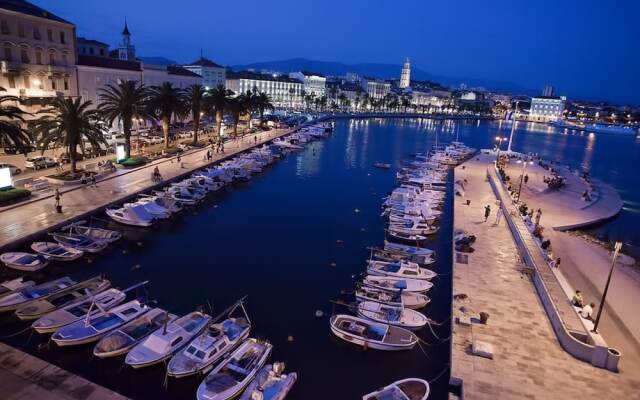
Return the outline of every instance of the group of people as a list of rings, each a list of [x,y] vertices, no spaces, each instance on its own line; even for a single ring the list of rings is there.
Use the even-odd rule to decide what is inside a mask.
[[[579,314],[583,318],[588,320],[594,322],[593,313],[594,313],[595,303],[592,302],[587,304],[584,301],[582,294],[580,290],[576,290],[571,302],[573,306],[580,308]]]

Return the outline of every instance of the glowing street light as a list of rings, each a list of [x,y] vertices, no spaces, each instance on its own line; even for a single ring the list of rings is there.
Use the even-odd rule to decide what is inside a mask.
[[[520,179],[520,183],[518,191],[517,198],[516,202],[519,203],[523,184],[526,167],[528,165],[532,165],[534,161],[528,160],[530,161],[524,160],[518,160],[517,162],[518,164],[522,163],[522,171]]]
[[[507,137],[500,136],[496,136],[495,139],[498,142],[497,149],[496,164],[499,160],[499,158],[501,147],[502,142],[508,139]]]

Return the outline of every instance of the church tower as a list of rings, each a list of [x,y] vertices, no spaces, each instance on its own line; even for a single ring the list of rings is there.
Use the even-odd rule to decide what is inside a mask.
[[[118,49],[118,58],[121,60],[135,61],[135,47],[131,43],[131,35],[129,31],[126,19],[125,18],[125,23],[124,28],[122,32],[122,42]]]
[[[409,58],[406,58],[401,72],[401,76],[400,80],[399,87],[404,89],[410,86],[410,75],[411,71],[410,66],[410,62]]]

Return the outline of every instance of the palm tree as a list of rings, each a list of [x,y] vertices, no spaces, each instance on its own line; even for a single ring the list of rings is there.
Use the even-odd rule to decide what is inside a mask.
[[[142,84],[133,80],[125,80],[116,85],[111,84],[107,84],[104,88],[99,90],[99,96],[101,103],[98,108],[109,125],[113,125],[114,121],[119,119],[122,123],[125,142],[125,158],[131,158],[131,135],[133,119],[143,118],[150,118],[145,107],[149,94],[148,89]]]
[[[208,101],[210,101],[211,106],[215,111],[215,115],[217,131],[218,136],[220,137],[223,114],[227,103],[230,100],[234,93],[230,90],[226,89],[223,85],[218,85],[216,88],[212,89],[208,97]]]
[[[19,125],[25,122],[25,117],[28,113],[25,112],[16,105],[6,105],[5,103],[10,102],[21,103],[20,99],[16,96],[0,95],[0,140],[9,143],[17,149],[26,153],[31,144],[31,141],[26,130]],[[0,88],[0,92],[4,92],[7,90],[1,87]]]
[[[254,107],[259,111],[261,124],[262,126],[264,122],[263,118],[265,110],[275,110],[274,106],[271,101],[270,97],[264,92],[261,92],[254,96]]]
[[[342,111],[344,111],[344,109],[347,99],[346,95],[344,93],[340,93],[339,97],[338,95],[338,100],[341,107],[342,107]]]
[[[403,95],[401,102],[401,104],[404,110],[404,114],[405,113],[407,112],[407,108],[411,105],[410,97],[404,96]]]
[[[239,95],[234,98],[227,100],[227,109],[228,109],[233,121],[233,132],[234,138],[237,134],[237,129],[240,119],[243,114],[249,114],[249,121],[251,117],[251,112],[253,108],[254,104],[254,96],[251,91],[247,91],[247,92]]]
[[[50,144],[66,147],[68,151],[72,177],[77,173],[76,163],[78,147],[86,141],[95,149],[107,144],[100,127],[100,112],[96,109],[91,110],[92,101],[84,101],[80,98],[73,99],[60,97],[52,100],[50,107],[42,111],[42,116],[35,123],[35,130],[38,135],[38,144],[44,151]]]
[[[182,89],[174,87],[171,82],[165,82],[158,86],[151,88],[149,102],[148,101],[149,110],[161,121],[165,144],[165,148],[169,148],[170,128],[171,120],[176,116],[185,114],[185,107],[186,103],[184,93]]]
[[[193,144],[196,145],[198,141],[198,131],[200,127],[200,121],[206,107],[206,98],[209,94],[207,90],[200,84],[193,84],[187,88],[185,92],[186,98],[194,125],[194,129]]]

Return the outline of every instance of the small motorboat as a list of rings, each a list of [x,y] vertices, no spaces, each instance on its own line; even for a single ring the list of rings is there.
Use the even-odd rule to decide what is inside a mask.
[[[56,232],[51,234],[55,241],[65,246],[74,248],[89,253],[96,253],[105,249],[109,242],[92,238],[84,235],[73,233]]]
[[[373,166],[380,169],[389,169],[391,168],[391,164],[388,163],[376,162],[372,164],[374,165]]]
[[[269,400],[284,400],[297,379],[297,374],[293,372],[284,375],[285,364],[281,362],[275,362],[275,363],[267,365],[260,370],[253,381],[249,385],[242,395],[238,400],[254,400],[258,399]]]
[[[198,373],[202,374],[208,372],[214,364],[248,337],[250,329],[250,323],[244,318],[229,318],[218,324],[211,324],[201,335],[197,337],[186,347],[183,350],[172,357],[167,367],[167,375],[176,378],[184,377]]]
[[[422,234],[409,233],[395,229],[390,226],[387,232],[389,238],[394,239],[401,242],[410,243],[414,243],[419,244],[425,242],[428,238]]]
[[[52,242],[35,242],[30,245],[31,249],[37,253],[57,261],[72,261],[77,259],[81,257],[85,253],[81,250],[79,250],[69,246],[62,245],[58,243]]]
[[[197,392],[197,400],[225,400],[233,398],[241,393],[249,384],[264,365],[271,352],[273,347],[270,343],[258,341],[257,339],[249,338],[242,343],[238,348],[214,368],[205,378],[199,386]]]
[[[373,301],[391,306],[402,307],[413,309],[419,309],[424,307],[431,301],[428,297],[422,293],[408,292],[405,291],[399,292],[385,290],[364,286],[363,286],[356,289],[355,296],[358,301]]]
[[[372,248],[372,259],[380,261],[391,262],[407,261],[418,264],[419,266],[424,267],[435,263],[435,259],[430,256],[405,255],[407,254],[388,251],[378,248]]]
[[[210,316],[198,311],[194,311],[169,323],[162,328],[157,330],[130,350],[125,359],[125,363],[136,369],[150,366],[161,362],[169,358],[178,351],[187,345],[191,340],[202,332],[209,324],[211,320]]]
[[[367,269],[367,273],[374,275],[388,276],[393,277],[426,280],[430,280],[436,277],[438,275],[433,271],[419,267],[418,264],[407,261],[389,262],[371,260],[368,264]]]
[[[30,287],[36,283],[33,281],[24,281],[24,277],[20,277],[15,279],[6,281],[0,283],[0,297],[3,297],[12,293],[16,291]]]
[[[139,200],[142,201],[152,202],[168,210],[172,214],[178,213],[184,209],[184,205],[180,202],[174,199],[165,192],[156,192],[157,194],[152,196],[146,195],[140,195]]]
[[[385,290],[415,292],[421,293],[429,291],[433,286],[432,282],[425,280],[421,280],[397,278],[367,275],[363,280],[364,285]]]
[[[384,250],[389,251],[406,254],[407,255],[417,255],[424,256],[435,257],[435,251],[427,248],[412,246],[391,242],[385,240],[384,245]]]
[[[41,285],[31,286],[17,290],[0,298],[0,312],[14,310],[31,302],[48,297],[49,296],[77,284],[77,282],[68,277],[63,277],[58,279],[40,284]]]
[[[94,227],[86,225],[86,221],[82,220],[61,228],[62,231],[68,230],[69,233],[71,233],[88,237],[98,241],[112,243],[122,238],[122,233],[117,231],[103,228]]]
[[[50,261],[47,257],[40,254],[36,254],[21,252],[8,252],[0,255],[0,261],[4,263],[7,267],[18,270],[29,272],[33,272],[38,271],[46,267]]]
[[[134,203],[127,203],[133,205],[141,205],[147,213],[148,213],[156,219],[168,219],[173,214],[169,210],[163,207],[152,201],[144,199],[140,199]]]
[[[428,322],[428,318],[421,313],[417,311],[399,306],[392,306],[372,301],[363,301],[358,306],[358,315],[376,322],[397,326],[404,328],[413,330],[423,328]]]
[[[413,348],[418,342],[417,336],[409,330],[399,327],[371,321],[366,319],[343,314],[338,314],[331,317],[330,322],[331,331],[338,337],[348,342],[367,348],[371,348],[379,350],[391,351],[408,350]]]
[[[106,358],[113,357],[125,354],[147,337],[154,332],[177,319],[178,317],[160,308],[155,308],[131,321],[120,328],[112,332],[101,338],[94,348],[93,353],[97,358]]]
[[[105,212],[109,217],[115,221],[126,225],[142,227],[148,227],[152,225],[155,219],[153,215],[148,212],[142,204],[128,204],[123,205],[121,208],[114,208],[105,210]]]
[[[83,318],[96,316],[102,310],[108,310],[121,303],[125,300],[126,295],[123,291],[112,288],[99,293],[94,296],[75,302],[45,315],[33,322],[32,327],[35,331],[41,334],[51,333],[65,326],[75,322]]]
[[[416,378],[410,378],[406,379],[400,380],[389,385],[363,396],[362,400],[379,400],[383,399],[406,400],[427,400],[430,393],[430,387],[428,382],[424,380]]]
[[[84,281],[74,286],[51,295],[46,298],[33,301],[26,305],[19,307],[16,311],[16,316],[21,320],[31,320],[39,318],[44,315],[63,307],[79,302],[105,290],[110,287],[110,281],[101,277],[95,277]]]
[[[149,307],[136,300],[134,300],[113,308],[105,313],[100,313],[92,315],[65,326],[57,330],[50,338],[59,346],[68,346],[79,345],[96,341],[106,334],[120,327],[143,314],[149,311]]]

